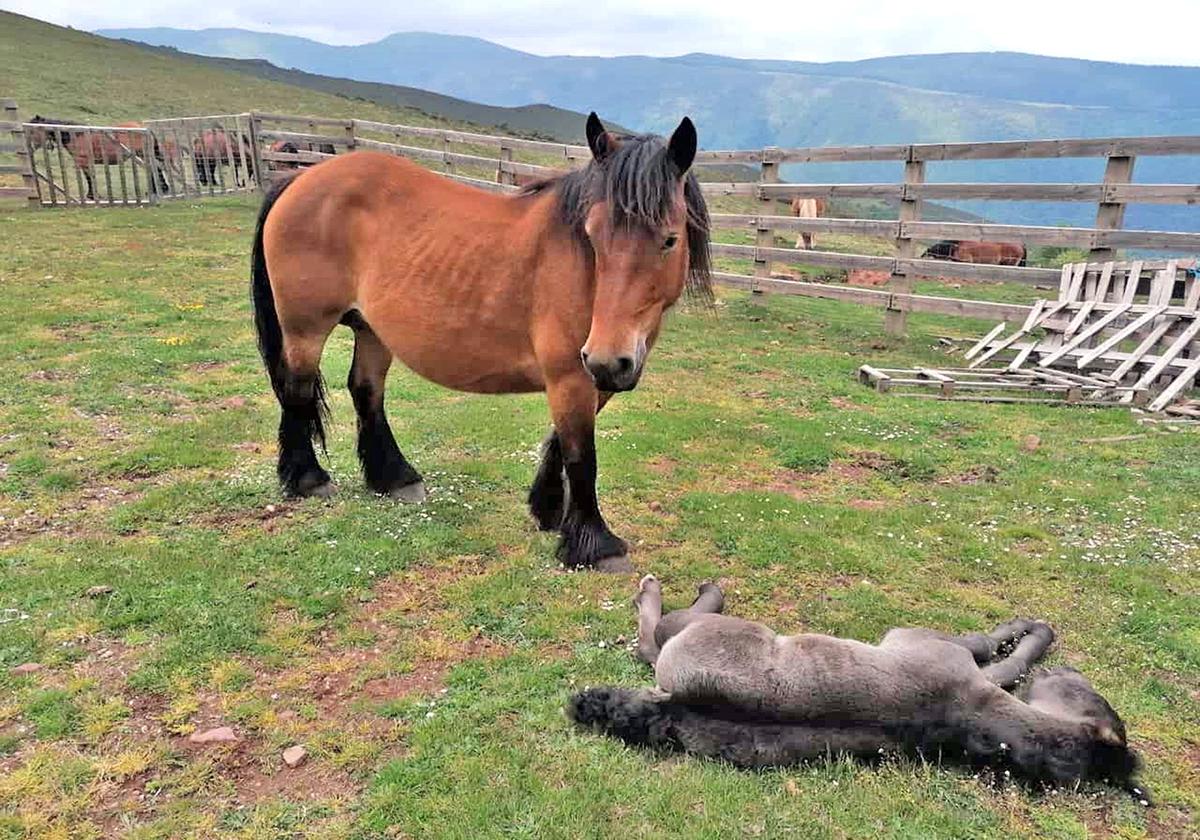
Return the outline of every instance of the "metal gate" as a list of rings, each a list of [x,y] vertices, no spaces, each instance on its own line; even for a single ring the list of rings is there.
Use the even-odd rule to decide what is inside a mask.
[[[95,126],[67,123],[28,122],[22,124],[29,161],[40,203],[45,206],[120,206],[156,204],[160,199],[205,196],[252,191],[258,188],[258,156],[249,115],[235,114],[155,120],[128,126]]]
[[[27,154],[38,198],[43,206],[112,206],[154,204],[166,183],[156,151],[156,141],[147,129],[136,127],[95,126],[36,122],[23,124]]]
[[[163,165],[164,177],[161,184],[163,197],[193,197],[252,191],[258,189],[259,159],[254,139],[252,121],[247,113],[196,117],[149,120],[144,123],[155,139]]]

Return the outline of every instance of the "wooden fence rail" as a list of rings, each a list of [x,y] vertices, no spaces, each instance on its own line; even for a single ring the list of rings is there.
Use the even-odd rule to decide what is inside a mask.
[[[1133,184],[1133,165],[1139,156],[1200,155],[1200,135],[1016,141],[900,144],[838,147],[700,151],[696,158],[701,177],[708,165],[747,164],[758,168],[758,182],[702,183],[708,196],[742,196],[762,212],[712,214],[713,228],[753,232],[753,244],[714,244],[714,254],[752,264],[752,274],[717,273],[718,282],[750,290],[833,298],[884,308],[888,332],[903,332],[908,310],[989,317],[1015,317],[1028,307],[912,294],[912,280],[919,277],[942,277],[1052,285],[1058,281],[1058,269],[970,264],[921,258],[919,241],[980,239],[1087,249],[1092,260],[1115,260],[1117,249],[1152,250],[1184,255],[1200,252],[1200,233],[1124,229],[1124,213],[1130,203],[1200,206],[1200,184]],[[582,145],[364,120],[253,112],[146,123],[160,141],[174,149],[179,189],[172,175],[166,195],[215,193],[263,185],[280,172],[314,164],[352,149],[376,149],[440,168],[447,177],[499,192],[511,191],[522,180],[585,164],[591,153]],[[947,161],[1006,161],[1058,158],[1105,158],[1106,166],[1102,183],[953,183],[927,179],[927,166]],[[1055,227],[984,222],[929,221],[922,218],[924,202],[965,200],[1095,203],[1097,210],[1095,227]],[[781,180],[780,166],[790,163],[892,162],[900,165],[899,180],[879,183],[789,183]],[[880,199],[896,202],[900,212],[895,220],[855,218],[797,218],[772,212],[779,202],[799,197],[845,200]],[[884,271],[892,278],[887,289],[864,289],[778,278],[773,269],[779,264]],[[196,191],[189,188],[186,172],[199,169],[191,158],[200,154],[195,132],[179,131],[191,122],[191,128],[211,123],[236,140],[235,149]],[[889,242],[889,256],[779,247],[779,233],[815,233],[871,237]],[[6,107],[4,130],[12,132],[12,143],[0,143],[0,151],[20,154],[25,142],[15,109]],[[20,174],[30,195],[42,186],[34,173],[19,172],[31,149],[22,161],[0,164],[0,174]]]

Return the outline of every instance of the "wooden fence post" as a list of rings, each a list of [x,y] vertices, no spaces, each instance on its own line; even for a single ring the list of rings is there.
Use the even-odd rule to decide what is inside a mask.
[[[1114,184],[1128,183],[1132,179],[1135,157],[1131,155],[1110,155],[1107,159],[1103,182],[1105,187]],[[1106,230],[1118,230],[1124,226],[1125,202],[1112,202],[1104,200],[1108,196],[1103,196],[1098,205],[1095,228]],[[1116,255],[1115,249],[1108,247],[1097,247],[1095,242],[1089,253],[1088,262],[1102,262],[1114,260]]]
[[[497,173],[497,183],[508,185],[516,185],[516,179],[515,174],[507,170],[503,167],[505,162],[512,162],[513,158],[513,150],[509,147],[501,145],[499,149],[499,157]]]
[[[762,209],[756,228],[754,277],[759,278],[770,278],[770,260],[759,253],[757,249],[774,247],[774,233],[772,227],[761,217],[773,215],[774,198],[760,189],[759,196]],[[760,184],[772,184],[780,182],[779,171],[778,150],[775,146],[762,149]],[[763,294],[756,281],[751,290],[753,294]]]
[[[353,151],[356,147],[357,143],[356,138],[356,125],[355,120],[351,119],[346,122],[344,131],[347,142],[347,151]]]
[[[261,118],[255,110],[248,113],[250,138],[255,172],[255,178],[257,186],[260,191],[265,191],[269,184],[269,180],[264,172],[261,154],[261,143],[259,139],[259,134],[261,127]]]
[[[0,100],[4,114],[4,119],[12,124],[10,131],[10,137],[15,148],[13,152],[17,159],[17,167],[21,176],[29,206],[40,206],[39,191],[35,176],[33,172],[29,146],[19,116],[18,106],[15,100],[11,99]]]
[[[909,193],[908,186],[924,183],[925,174],[925,162],[913,160],[913,151],[910,146],[905,164],[904,179],[905,188],[900,201],[899,218],[900,224],[894,250],[896,261],[915,257],[915,243],[906,230],[903,223],[920,220],[921,202]],[[898,305],[891,297],[885,313],[884,327],[887,334],[893,336],[902,336],[906,333],[908,303]],[[914,280],[902,270],[898,262],[893,265],[889,286],[893,293],[911,294]]]

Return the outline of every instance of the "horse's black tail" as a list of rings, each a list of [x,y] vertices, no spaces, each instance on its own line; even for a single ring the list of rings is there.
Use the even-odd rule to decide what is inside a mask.
[[[259,351],[275,394],[282,404],[286,397],[288,374],[283,353],[283,335],[276,308],[265,258],[263,243],[265,222],[273,206],[291,182],[290,177],[274,181],[268,188],[258,215],[252,251],[251,297]],[[309,406],[296,407],[303,411],[311,438],[325,447],[324,419],[329,416],[324,383],[318,370]]]

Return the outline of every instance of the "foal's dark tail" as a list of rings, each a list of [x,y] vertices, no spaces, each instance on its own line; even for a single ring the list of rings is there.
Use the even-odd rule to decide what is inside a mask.
[[[881,748],[890,742],[882,728],[868,724],[814,726],[722,717],[702,708],[676,703],[647,691],[612,687],[588,688],[572,697],[567,708],[567,715],[577,723],[631,744],[666,751],[677,751],[724,760],[743,768],[784,766],[829,755],[847,754],[863,758],[879,758]]]
[[[252,251],[251,297],[259,351],[274,391],[281,404],[292,395],[287,394],[288,373],[283,355],[283,335],[276,308],[265,259],[263,243],[264,227],[268,216],[274,205],[293,179],[281,178],[273,182],[268,188],[258,215]],[[318,372],[309,405],[293,406],[303,413],[311,438],[325,447],[324,419],[329,416],[324,381]]]

